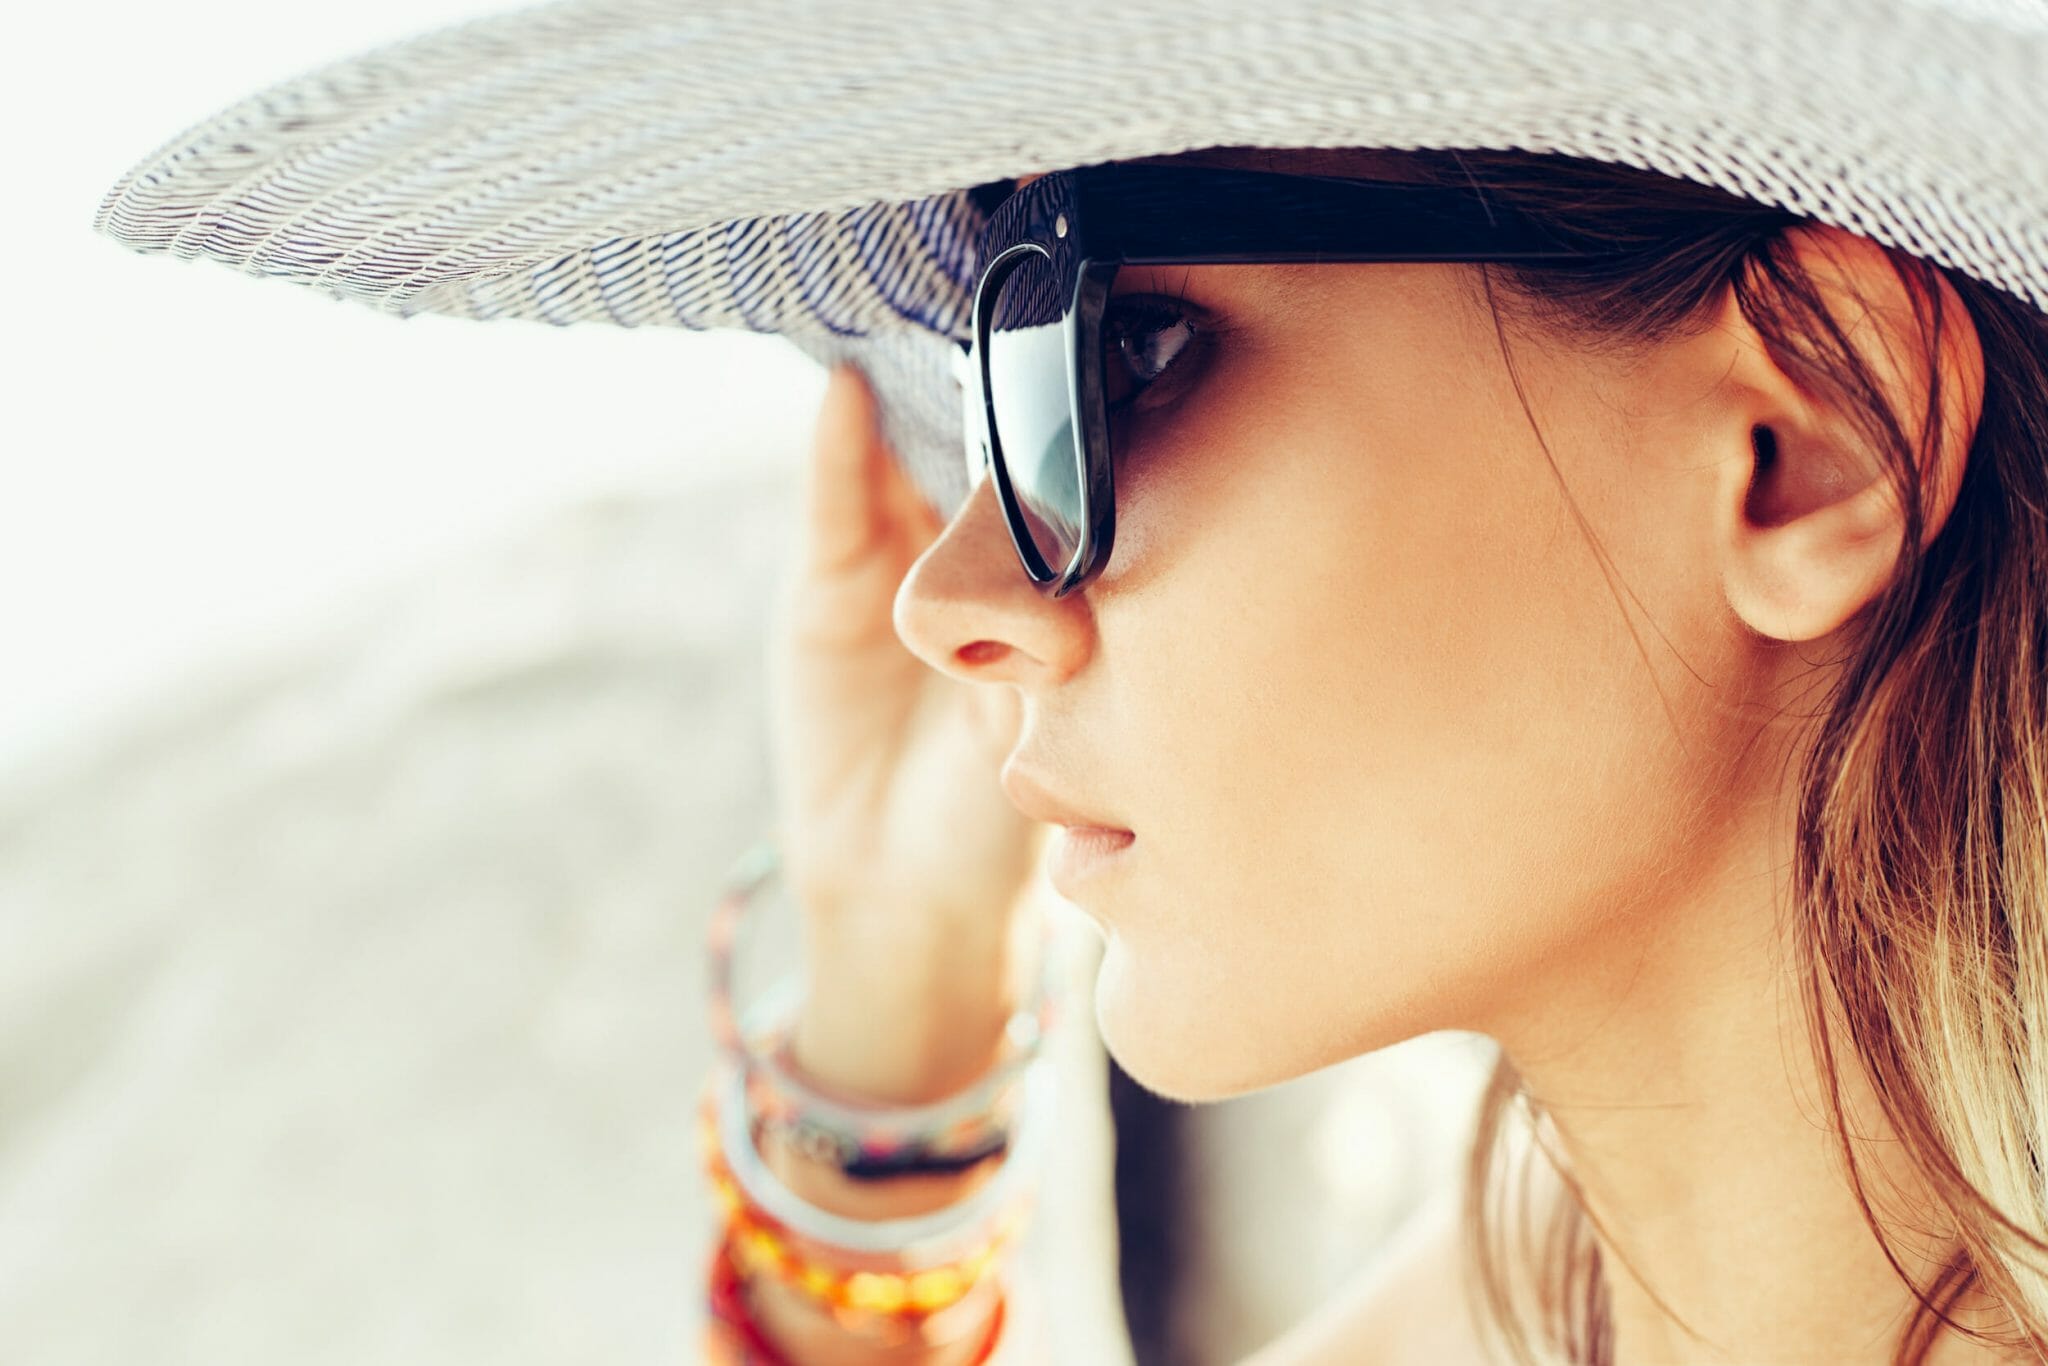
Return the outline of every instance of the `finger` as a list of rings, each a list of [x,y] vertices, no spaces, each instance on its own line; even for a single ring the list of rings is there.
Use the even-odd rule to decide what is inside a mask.
[[[880,431],[880,413],[872,389],[868,388],[865,393],[877,430],[875,439],[883,454],[874,472],[880,492],[881,514],[888,528],[909,532],[921,547],[943,527],[945,519],[930,502],[911,474],[906,463]]]
[[[856,367],[845,362],[830,371],[815,425],[812,458],[807,471],[803,496],[805,526],[811,561],[823,568],[837,567],[866,553],[882,530],[882,500],[877,475],[884,460],[870,391]]]
[[[891,523],[912,533],[920,548],[936,536],[945,524],[946,519],[928,499],[891,447],[884,443],[884,450],[889,456],[881,463],[886,467],[884,501],[888,509],[887,515]]]

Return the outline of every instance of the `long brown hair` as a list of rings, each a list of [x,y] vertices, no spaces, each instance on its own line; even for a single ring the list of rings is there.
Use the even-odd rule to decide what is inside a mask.
[[[2048,737],[2048,315],[2020,298],[1902,251],[1887,250],[1933,354],[1941,355],[1938,278],[1954,288],[1977,331],[1985,364],[1985,396],[1957,501],[1939,535],[1921,550],[1927,493],[1921,475],[1936,437],[1943,375],[1933,366],[1925,425],[1909,434],[1784,238],[1801,216],[1703,185],[1608,163],[1524,152],[1412,152],[1418,175],[1482,188],[1543,220],[1559,237],[1628,249],[1602,266],[1481,267],[1509,368],[1508,317],[1554,324],[1597,344],[1647,344],[1690,328],[1731,289],[1743,314],[1800,382],[1844,402],[1882,454],[1907,520],[1895,576],[1868,615],[1821,710],[1799,783],[1791,929],[1810,1038],[1851,1186],[1880,1247],[1918,1303],[1894,1350],[1894,1366],[1922,1363],[1945,1324],[1978,1341],[2048,1354]],[[1504,1054],[1485,1088],[1467,1171],[1463,1252],[1475,1298],[1520,1361],[1611,1362],[1612,1332],[1589,1211],[1537,1100]],[[1907,1272],[1873,1206],[1842,1115],[1843,1064],[1865,1068],[1904,1154],[1927,1182],[1957,1252],[1923,1285]],[[1531,1166],[1542,1161],[1566,1193],[1546,1230],[1508,1233],[1518,1135],[1524,1211]],[[1962,1324],[1950,1313],[1973,1287],[2003,1308],[2011,1331]],[[1533,1314],[1511,1284],[1520,1265],[1536,1270]],[[1833,1039],[1845,1039],[1853,1057],[1839,1060]]]

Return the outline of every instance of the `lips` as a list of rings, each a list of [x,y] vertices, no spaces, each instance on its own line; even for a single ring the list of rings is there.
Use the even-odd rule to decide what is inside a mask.
[[[1093,829],[1128,835],[1132,832],[1118,818],[1098,812],[1087,811],[1063,798],[1048,784],[1020,765],[1014,755],[1003,765],[1000,777],[1001,786],[1011,801],[1023,814],[1039,821],[1075,829]]]

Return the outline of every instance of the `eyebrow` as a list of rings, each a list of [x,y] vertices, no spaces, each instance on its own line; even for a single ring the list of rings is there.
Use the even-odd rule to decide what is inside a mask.
[[[1309,271],[1281,269],[1288,264],[1298,266],[1305,263],[1267,262],[1231,263],[1221,267],[1237,272],[1257,272],[1248,292],[1264,300],[1277,300],[1276,306],[1282,310],[1298,309],[1316,293],[1316,277]],[[1195,263],[1127,264],[1119,268],[1112,295],[1123,290],[1122,282],[1133,274],[1141,275],[1148,285],[1155,280],[1178,280],[1185,277],[1180,272],[1204,268]]]

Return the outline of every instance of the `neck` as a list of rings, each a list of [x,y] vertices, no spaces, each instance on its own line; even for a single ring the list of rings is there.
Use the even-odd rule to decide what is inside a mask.
[[[1489,1024],[1549,1121],[1595,1224],[1611,1313],[1616,1366],[1683,1366],[1687,1363],[1889,1363],[1916,1306],[1864,1216],[1843,1164],[1825,1077],[1813,1052],[1785,915],[1787,857],[1746,857],[1765,842],[1751,839],[1706,852],[1685,880],[1691,890],[1630,916],[1643,932],[1617,936],[1542,981],[1542,999]],[[1834,1049],[1844,1113],[1872,1211],[1890,1229],[1892,1253],[1925,1288],[1955,1245],[1911,1230],[1942,1227],[1884,1119],[1859,1060],[1839,1041]],[[1989,1349],[1944,1329],[1926,1361],[1944,1366],[1999,1360]],[[1974,1291],[1949,1311],[1958,1321],[1986,1327],[1999,1322]]]

